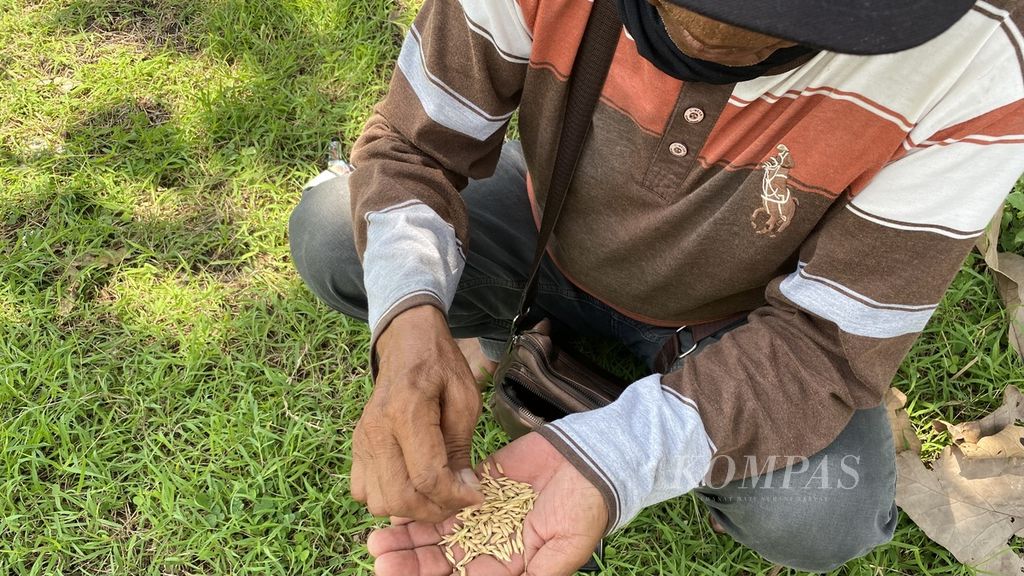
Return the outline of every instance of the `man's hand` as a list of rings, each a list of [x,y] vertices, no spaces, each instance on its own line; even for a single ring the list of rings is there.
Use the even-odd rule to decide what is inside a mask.
[[[490,461],[500,463],[507,477],[531,484],[538,495],[533,510],[527,515],[523,532],[525,554],[516,554],[508,564],[488,556],[475,559],[466,566],[468,576],[509,576],[523,574],[542,576],[569,576],[589,559],[600,539],[608,521],[605,504],[599,491],[585,478],[549,443],[536,433],[531,433],[515,441],[493,455]],[[369,552],[376,557],[375,570],[376,576],[444,576],[452,573],[452,568],[439,545],[443,535],[450,533],[455,520],[451,518],[439,524],[395,520],[392,527],[374,531],[368,539]],[[457,549],[456,559],[461,558],[461,550]]]
[[[366,504],[374,516],[400,516],[419,520],[440,521],[461,508],[481,501],[477,480],[471,470],[470,449],[473,432],[481,410],[481,399],[468,365],[451,336],[443,314],[433,306],[419,306],[396,316],[376,341],[379,365],[375,389],[354,432],[351,486],[353,498]]]

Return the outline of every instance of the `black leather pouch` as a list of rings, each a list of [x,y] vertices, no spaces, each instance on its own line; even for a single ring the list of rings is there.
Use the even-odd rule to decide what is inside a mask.
[[[586,411],[605,406],[616,400],[628,384],[586,360],[558,345],[551,338],[545,321],[537,327],[514,336],[510,349],[503,359],[494,375],[493,413],[502,428],[514,439],[546,423],[573,413]]]

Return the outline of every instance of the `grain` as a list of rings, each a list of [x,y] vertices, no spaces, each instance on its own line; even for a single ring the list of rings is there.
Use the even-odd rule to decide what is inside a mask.
[[[537,495],[530,485],[504,476],[504,469],[496,463],[499,476],[492,476],[489,464],[485,463],[482,470],[481,488],[484,498],[482,505],[465,508],[456,515],[457,522],[452,533],[442,538],[441,545],[445,556],[453,567],[453,575],[466,576],[466,565],[477,557],[487,555],[508,563],[514,553],[523,553],[523,537],[522,532],[525,518],[532,508]],[[464,554],[461,560],[455,561],[455,546],[460,547]]]

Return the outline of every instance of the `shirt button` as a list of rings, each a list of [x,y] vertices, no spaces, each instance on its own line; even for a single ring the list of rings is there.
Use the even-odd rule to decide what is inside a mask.
[[[691,107],[684,111],[684,117],[687,122],[694,124],[700,123],[704,119],[705,115],[704,111],[699,108],[695,107]]]
[[[688,150],[686,146],[678,142],[670,144],[669,149],[670,153],[675,156],[680,157],[686,156],[688,154]]]

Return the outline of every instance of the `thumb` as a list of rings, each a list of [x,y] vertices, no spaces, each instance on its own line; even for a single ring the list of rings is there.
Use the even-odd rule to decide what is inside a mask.
[[[582,566],[587,562],[594,550],[594,546],[588,546],[577,538],[556,537],[543,545],[528,562],[524,576],[571,576]]]

